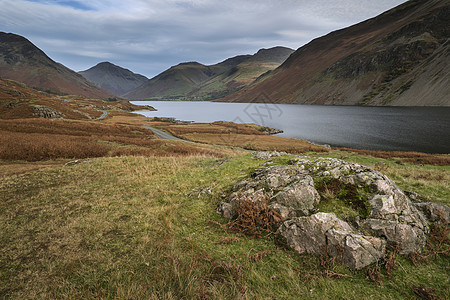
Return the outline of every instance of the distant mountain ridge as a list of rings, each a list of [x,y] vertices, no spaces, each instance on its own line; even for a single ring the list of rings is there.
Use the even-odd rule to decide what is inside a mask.
[[[87,70],[78,72],[80,74],[85,78],[100,87],[118,96],[122,96],[128,92],[139,86],[148,80],[148,78],[142,75],[134,73],[129,70],[113,64],[109,62],[102,62],[91,68]]]
[[[16,80],[24,83],[31,87],[60,94],[70,94],[91,97],[96,97],[103,98],[113,96],[112,94],[96,86],[80,75],[59,63],[52,60],[41,50],[24,37],[15,34],[0,32],[0,78]]]
[[[262,80],[220,100],[231,102],[252,102],[267,101],[267,97],[275,103],[323,104],[330,105],[376,105],[425,106],[450,106],[450,0],[411,0],[374,18],[316,39],[294,52],[283,64]]]
[[[176,99],[191,100],[210,100],[222,97],[242,88],[250,84],[262,75],[276,68],[292,54],[295,50],[284,47],[275,47],[268,49],[262,49],[253,55],[242,55],[230,58],[217,64],[208,66],[195,62],[182,63],[172,67],[141,85],[123,96],[132,99],[161,99],[172,100]]]

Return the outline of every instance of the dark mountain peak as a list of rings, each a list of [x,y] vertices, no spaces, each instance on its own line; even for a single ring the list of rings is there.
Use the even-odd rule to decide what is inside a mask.
[[[3,78],[10,79],[22,82],[31,87],[54,92],[78,95],[90,97],[108,97],[112,95],[89,82],[81,76],[63,65],[52,60],[45,53],[24,37],[11,33],[0,32],[0,73]]]
[[[0,41],[5,42],[26,42],[31,43],[29,40],[22,36],[12,33],[0,32]]]
[[[43,64],[49,66],[56,63],[48,57],[45,53],[24,37],[12,33],[8,33],[0,32],[0,65],[5,63],[9,65],[24,64],[29,64],[36,65]]]
[[[191,62],[184,62],[180,63],[174,67],[206,67],[206,66],[198,62],[194,61],[189,61]]]
[[[98,86],[114,94],[114,95],[121,96],[140,85],[149,79],[142,75],[134,73],[131,71],[106,61],[97,64],[97,65],[87,70],[79,72],[83,77],[92,82]]]
[[[184,62],[172,67],[151,79],[131,92],[124,96],[134,99],[192,99],[199,100],[203,99],[208,100],[220,98],[251,83],[263,74],[274,69],[282,63],[294,50],[284,47],[275,47],[268,49],[263,49],[256,54],[252,55],[241,55],[232,57],[214,65],[204,65],[197,62]]]
[[[266,62],[283,63],[295,50],[286,47],[276,46],[278,47],[274,47],[266,49],[265,48],[261,49],[255,54],[253,56],[251,59],[253,61]]]
[[[112,69],[119,68],[122,68],[118,66],[107,61],[104,62],[101,62],[99,63],[95,66],[92,68]]]
[[[274,46],[276,47],[267,48],[263,48],[259,50],[258,51],[256,54],[260,54],[270,52],[293,52],[296,50],[287,47],[279,46]]]

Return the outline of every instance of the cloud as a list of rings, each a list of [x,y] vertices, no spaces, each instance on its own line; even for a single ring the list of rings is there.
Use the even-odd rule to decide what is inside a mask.
[[[184,61],[197,61],[207,64],[215,63],[235,55],[255,53],[259,49],[280,45],[297,48],[317,37],[374,16],[405,1],[401,0],[381,0],[375,1],[347,0],[149,0],[11,0],[1,0],[0,5],[0,30],[21,34],[29,39],[54,59],[77,71],[86,69],[101,61],[109,60],[114,63],[151,77],[175,64]]]

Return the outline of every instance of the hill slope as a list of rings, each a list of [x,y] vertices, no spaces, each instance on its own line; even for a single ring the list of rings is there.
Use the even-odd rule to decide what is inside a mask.
[[[278,67],[294,50],[282,47],[275,47],[268,49],[262,49],[253,55],[243,55],[234,57],[217,64],[208,66],[200,64],[196,62],[183,63],[173,67],[153,78],[129,93],[125,94],[126,97],[133,99],[143,99],[154,98],[167,99],[206,100],[215,99],[229,94],[251,83],[261,75]]]
[[[148,78],[142,75],[133,73],[129,70],[113,64],[108,62],[102,62],[91,68],[87,70],[78,72],[80,74],[85,78],[90,81],[94,83],[98,86],[115,95],[120,96],[132,90],[142,84],[148,80]]]
[[[113,95],[88,81],[80,75],[64,66],[52,60],[42,51],[25,38],[16,34],[0,32],[0,75],[2,78],[16,80],[24,83],[31,87],[62,94],[70,94],[91,97],[109,97]]]
[[[276,103],[323,104],[338,105],[401,105],[405,106],[450,105],[450,56],[450,2],[445,0],[411,0],[377,17],[319,38],[300,48],[267,78],[257,84],[242,90],[223,99],[232,102],[253,102],[262,101],[262,95]]]

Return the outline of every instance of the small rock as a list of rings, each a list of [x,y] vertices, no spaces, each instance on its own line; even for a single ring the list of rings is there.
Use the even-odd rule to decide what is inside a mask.
[[[217,213],[222,215],[223,217],[228,218],[230,219],[234,217],[235,212],[231,204],[226,202],[221,202],[218,207],[216,211]]]
[[[427,202],[423,203],[414,203],[414,206],[424,213],[425,217],[431,222],[437,222],[446,225],[450,224],[450,209],[448,206],[430,202]]]
[[[271,151],[273,152],[256,152],[254,158],[258,159],[265,160],[269,159],[273,157],[278,157],[283,155],[287,155],[287,153],[285,152]]]
[[[417,252],[422,252],[425,246],[427,237],[424,231],[416,226],[389,220],[371,219],[366,219],[361,224],[361,229],[374,236],[385,238],[389,244],[397,248],[399,254],[409,254]]]
[[[49,119],[58,118],[62,118],[64,115],[60,112],[53,108],[45,106],[40,105],[37,105],[33,106],[33,112],[36,116],[44,118],[51,118]]]
[[[278,204],[286,208],[291,212],[293,212],[288,215],[300,216],[304,216],[309,215],[314,211],[315,207],[320,201],[320,195],[314,187],[314,183],[312,177],[307,174],[303,179],[296,183],[289,185],[276,195],[271,198],[271,202]]]

